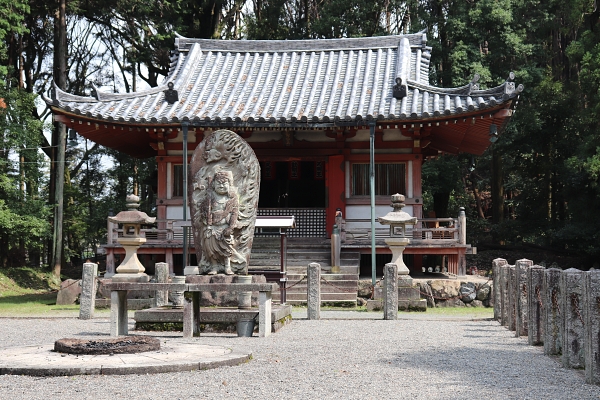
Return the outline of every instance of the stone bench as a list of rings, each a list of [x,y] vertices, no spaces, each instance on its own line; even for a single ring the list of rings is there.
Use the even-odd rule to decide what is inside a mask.
[[[127,312],[127,291],[142,290],[184,291],[183,324],[183,337],[188,338],[199,334],[199,328],[200,292],[227,292],[234,293],[259,291],[259,337],[265,337],[271,335],[271,304],[272,292],[278,289],[278,285],[273,283],[250,283],[246,284],[238,283],[225,284],[217,283],[189,284],[157,283],[118,282],[104,283],[105,288],[111,292],[111,317],[110,336],[128,335]]]

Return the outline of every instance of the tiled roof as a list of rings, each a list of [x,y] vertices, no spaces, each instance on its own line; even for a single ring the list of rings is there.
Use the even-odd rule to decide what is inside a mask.
[[[186,120],[200,124],[229,122],[244,123],[327,123],[337,121],[427,119],[445,115],[458,115],[491,107],[515,98],[522,89],[509,80],[494,89],[479,90],[476,80],[462,87],[449,89],[430,86],[428,77],[431,48],[426,46],[425,33],[407,35],[361,38],[284,41],[235,41],[177,38],[170,70],[164,85],[144,91],[124,94],[105,93],[96,90],[95,97],[81,97],[66,93],[55,87],[48,104],[68,112],[100,120],[139,123],[175,123]],[[400,100],[393,97],[393,87],[398,76],[407,87],[407,95]],[[171,104],[165,99],[164,93],[170,81],[178,93],[178,100]]]

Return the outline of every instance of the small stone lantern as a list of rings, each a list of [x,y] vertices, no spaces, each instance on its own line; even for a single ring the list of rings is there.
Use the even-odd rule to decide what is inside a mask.
[[[415,225],[418,219],[401,210],[404,206],[405,196],[400,194],[393,194],[391,198],[393,210],[383,217],[378,218],[381,225],[390,225],[390,237],[385,239],[392,253],[392,262],[398,266],[398,275],[409,275],[409,270],[403,260],[403,252],[406,246],[409,244],[410,240],[406,235],[406,225]]]
[[[138,211],[139,203],[139,197],[135,195],[131,194],[126,197],[126,206],[128,210],[119,212],[116,216],[108,218],[110,222],[123,225],[123,236],[117,239],[118,243],[122,245],[126,253],[125,257],[121,263],[117,268],[112,280],[147,282],[150,278],[144,273],[145,269],[137,257],[137,249],[146,242],[146,238],[140,236],[140,229],[142,224],[146,225],[155,223],[156,217],[150,217],[144,212]]]

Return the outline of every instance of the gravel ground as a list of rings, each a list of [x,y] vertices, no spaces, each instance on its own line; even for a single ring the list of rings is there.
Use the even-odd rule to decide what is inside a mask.
[[[242,338],[221,334],[213,334],[197,338],[199,343],[252,349],[254,358],[248,364],[203,371],[149,375],[53,377],[0,376],[0,399],[215,399],[219,398],[266,399],[430,399],[600,399],[600,386],[585,384],[583,371],[563,369],[556,358],[544,356],[542,347],[528,346],[524,338],[518,338],[494,321],[484,320],[432,320],[424,315],[393,321],[369,319],[367,313],[360,313],[361,319],[348,319],[359,313],[344,312],[326,314],[330,319],[315,321],[297,319],[277,333],[267,338]],[[6,319],[0,319],[0,335],[3,347],[51,343],[57,339],[66,337],[107,336],[109,331],[109,319],[102,318],[86,321],[69,318],[45,319]],[[180,335],[161,333],[157,336],[176,337]]]

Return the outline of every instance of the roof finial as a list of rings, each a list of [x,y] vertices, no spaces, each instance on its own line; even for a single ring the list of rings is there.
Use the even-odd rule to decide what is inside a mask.
[[[397,99],[401,99],[407,96],[407,90],[406,85],[402,85],[402,78],[398,77],[396,77],[396,85],[393,86],[393,97]]]
[[[170,104],[172,104],[179,100],[178,98],[178,94],[177,90],[173,89],[174,85],[173,82],[168,82],[168,89],[164,91],[164,99]]]

